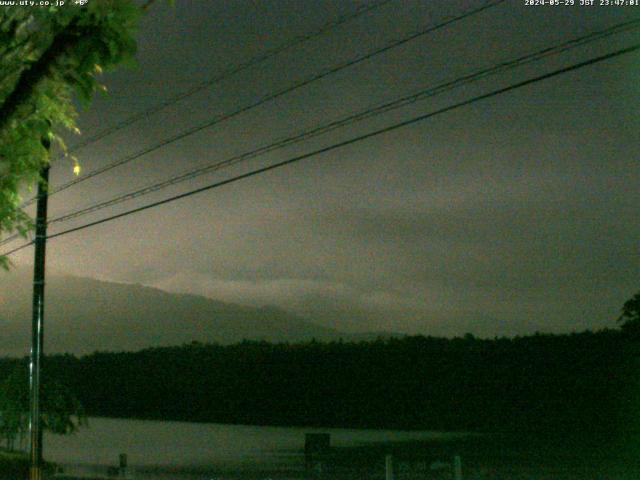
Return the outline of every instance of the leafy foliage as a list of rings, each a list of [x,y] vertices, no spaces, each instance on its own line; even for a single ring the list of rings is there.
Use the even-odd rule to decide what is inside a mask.
[[[29,390],[27,369],[21,364],[6,378],[0,387],[0,433],[7,442],[9,449],[13,448],[17,437],[22,438],[28,430],[29,414]],[[47,378],[42,386],[41,406],[42,424],[44,429],[56,434],[64,435],[72,433],[87,422],[83,408],[78,399],[70,392],[69,388],[58,381]]]
[[[141,9],[130,0],[99,0],[80,7],[67,2],[69,6],[30,8],[7,8],[0,11],[0,234],[15,231],[24,236],[32,227],[31,219],[19,208],[21,200],[19,193],[22,188],[32,186],[38,181],[41,168],[49,162],[49,154],[43,143],[43,138],[67,151],[59,132],[63,129],[79,132],[75,124],[77,113],[72,100],[74,93],[84,106],[88,104],[96,91],[104,88],[96,78],[104,70],[132,60],[136,47],[134,32]],[[8,266],[7,259],[0,256],[0,266]]]
[[[618,319],[618,321],[622,323],[622,330],[630,334],[640,337],[640,292],[638,292],[622,306],[622,313]]]
[[[23,480],[29,477],[30,463],[30,459],[27,453],[14,451],[15,452],[0,451],[0,477],[4,480]],[[50,462],[45,461],[43,466],[44,478],[51,478],[57,469],[55,464]]]

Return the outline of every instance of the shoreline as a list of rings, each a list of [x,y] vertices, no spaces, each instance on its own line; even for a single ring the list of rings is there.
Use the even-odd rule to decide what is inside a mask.
[[[515,434],[496,434],[460,439],[434,440],[412,440],[397,442],[380,442],[360,446],[332,447],[327,454],[316,457],[310,474],[306,474],[304,468],[304,455],[300,452],[299,461],[286,466],[248,465],[233,467],[210,466],[165,468],[161,467],[146,467],[135,469],[144,478],[169,478],[177,473],[182,478],[190,477],[223,480],[299,480],[307,478],[341,480],[380,479],[384,478],[386,455],[392,455],[396,480],[438,479],[450,476],[452,460],[455,455],[461,456],[463,478],[471,480],[552,480],[631,480],[640,477],[640,460],[627,464],[628,457],[615,456],[615,451],[598,448],[598,438],[583,438],[581,446],[568,437],[552,436],[525,437]],[[433,466],[439,464],[440,468],[436,470]]]

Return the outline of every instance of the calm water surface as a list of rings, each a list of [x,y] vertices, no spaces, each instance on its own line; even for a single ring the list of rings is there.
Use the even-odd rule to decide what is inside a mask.
[[[45,459],[64,465],[65,471],[83,473],[104,471],[107,466],[117,465],[119,453],[125,453],[136,478],[210,479],[215,477],[215,473],[223,470],[248,471],[284,468],[294,471],[302,468],[302,464],[305,433],[324,432],[331,434],[331,445],[339,447],[365,445],[369,443],[441,438],[449,438],[456,434],[429,432],[416,432],[380,430],[322,429],[275,427],[266,427],[197,423],[90,418],[89,426],[70,436],[45,435],[44,443]]]

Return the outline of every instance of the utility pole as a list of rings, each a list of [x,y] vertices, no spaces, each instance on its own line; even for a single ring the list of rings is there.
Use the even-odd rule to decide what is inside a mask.
[[[43,462],[42,445],[42,427],[40,407],[41,379],[41,369],[43,349],[43,339],[45,275],[45,259],[46,241],[49,165],[47,164],[41,169],[41,178],[38,185],[36,222],[35,231],[35,249],[33,295],[32,340],[29,374],[30,396],[30,473],[29,480],[42,480],[42,466]],[[49,151],[50,144],[47,139],[43,139],[43,146]]]

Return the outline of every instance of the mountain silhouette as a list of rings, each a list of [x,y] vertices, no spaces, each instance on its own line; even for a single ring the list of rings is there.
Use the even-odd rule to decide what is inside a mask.
[[[145,347],[178,345],[195,341],[226,344],[239,342],[245,339],[275,342],[321,341],[349,339],[352,335],[317,325],[301,317],[273,306],[257,308],[221,302],[197,295],[168,293],[158,289],[135,284],[124,284],[66,275],[59,275],[47,273],[45,305],[45,353],[68,353],[83,354],[98,351],[120,351],[137,350]],[[0,272],[0,356],[21,356],[29,353],[31,321],[31,273],[25,269],[15,269],[9,272]]]

